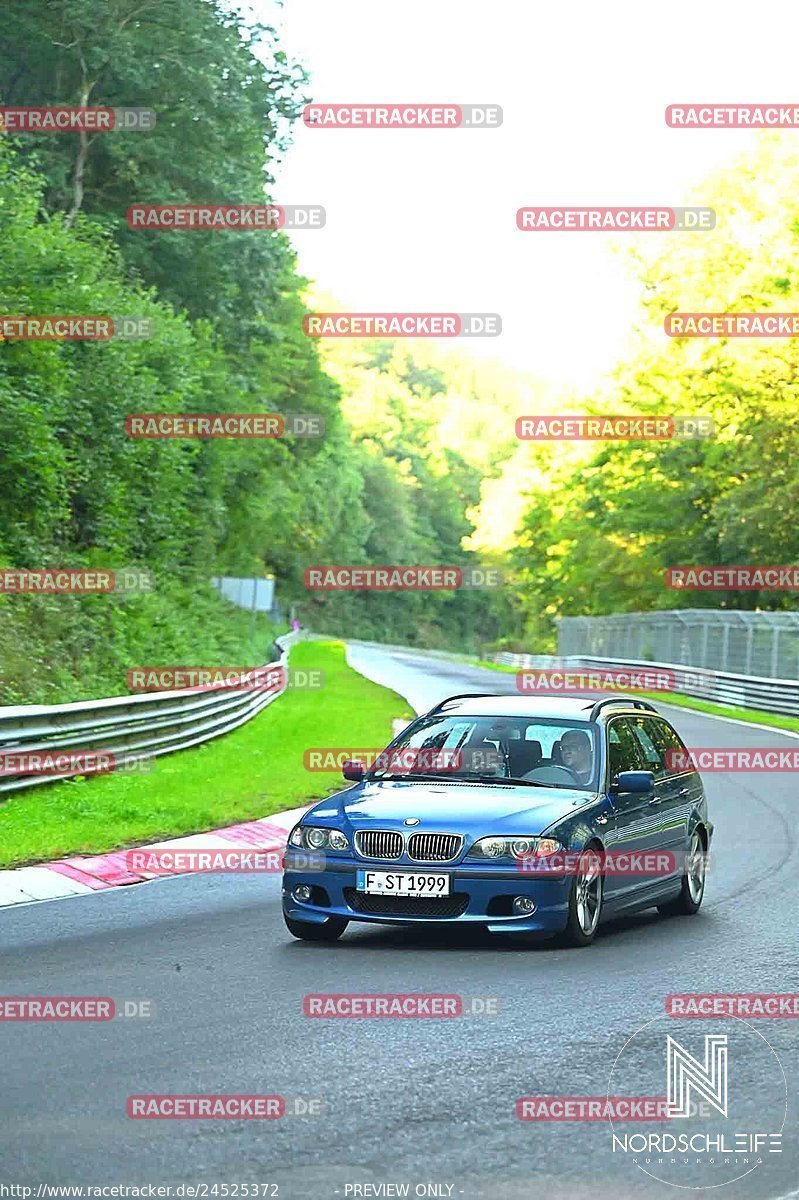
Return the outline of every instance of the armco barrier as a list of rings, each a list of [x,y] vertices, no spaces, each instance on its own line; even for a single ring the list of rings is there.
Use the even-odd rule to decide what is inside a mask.
[[[52,706],[22,706],[0,707],[0,754],[17,753],[24,754],[85,751],[106,753],[120,759],[126,756],[155,756],[186,749],[231,731],[255,716],[285,690],[285,674],[282,688],[267,692],[226,685],[206,691],[187,689],[70,703]],[[60,774],[0,776],[0,795],[83,773],[77,769]],[[275,639],[282,656],[269,666],[286,666],[288,649],[299,636],[293,633]]]
[[[799,716],[799,680],[756,677],[696,668],[679,664],[584,656],[553,657],[504,652],[493,656],[498,664],[514,667],[519,670],[563,667],[572,670],[595,668],[606,670],[664,670],[674,674],[676,692],[729,706],[752,709],[783,715]]]

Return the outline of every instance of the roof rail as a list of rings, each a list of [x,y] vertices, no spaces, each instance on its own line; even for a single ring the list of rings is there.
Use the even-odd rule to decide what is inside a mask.
[[[447,704],[454,701],[459,700],[475,698],[497,698],[493,693],[462,693],[445,698],[429,710],[428,715],[439,711]]]
[[[615,703],[622,703],[629,706],[652,712],[658,712],[653,705],[646,701],[633,697],[627,696],[611,696],[602,698],[593,705],[589,717],[590,722],[596,720],[604,706]]]

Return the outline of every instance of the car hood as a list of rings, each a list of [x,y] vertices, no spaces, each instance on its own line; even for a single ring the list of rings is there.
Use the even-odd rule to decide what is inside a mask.
[[[403,829],[405,820],[417,818],[416,831],[454,832],[477,836],[484,834],[539,834],[595,798],[595,793],[561,788],[525,787],[520,785],[435,783],[421,784],[416,781],[368,781],[336,794],[317,804],[305,818],[307,824],[314,818],[334,821],[346,819],[355,831],[373,826],[388,829]]]

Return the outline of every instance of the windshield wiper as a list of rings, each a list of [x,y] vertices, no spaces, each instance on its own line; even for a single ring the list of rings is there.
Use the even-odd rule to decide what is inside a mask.
[[[517,785],[549,788],[554,785],[539,781],[526,779],[510,776],[503,776],[479,774],[466,777],[482,783],[493,783]]]
[[[508,776],[501,776],[478,774],[459,774],[455,772],[388,772],[370,775],[369,779],[377,780],[430,779],[443,779],[453,782],[473,782],[506,784],[548,788],[558,786],[537,781]]]
[[[378,780],[399,780],[412,778],[415,779],[426,779],[430,778],[441,779],[451,779],[454,777],[452,772],[434,772],[430,771],[420,772],[390,772],[374,773],[363,778]]]

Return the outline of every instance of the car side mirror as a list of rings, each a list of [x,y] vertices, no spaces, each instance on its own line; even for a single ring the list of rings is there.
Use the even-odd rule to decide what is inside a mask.
[[[365,772],[365,768],[362,762],[351,760],[347,760],[343,763],[342,770],[343,777],[347,780],[356,782],[362,780]]]
[[[652,790],[654,786],[654,775],[652,771],[638,770],[632,770],[618,773],[611,784],[610,791],[615,794],[624,793],[631,793],[644,794]]]

